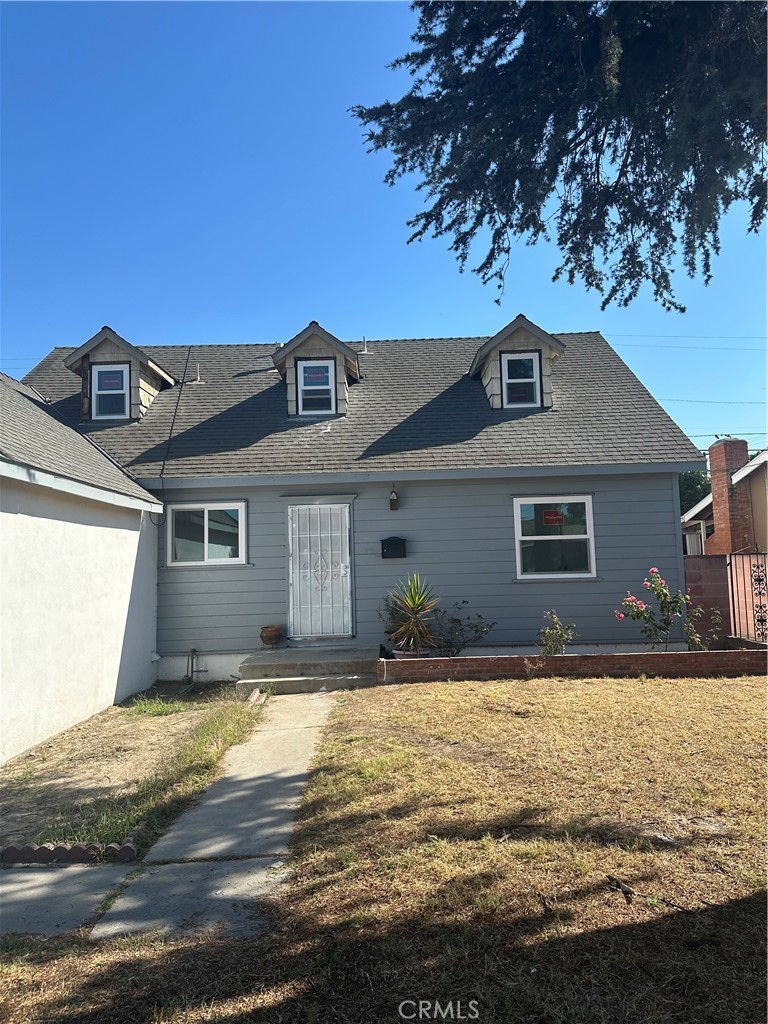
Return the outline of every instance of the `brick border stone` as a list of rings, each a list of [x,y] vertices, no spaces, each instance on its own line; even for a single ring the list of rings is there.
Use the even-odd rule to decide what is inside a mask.
[[[111,843],[106,846],[97,843],[89,844],[78,843],[70,844],[12,844],[0,849],[0,863],[5,865],[16,864],[47,864],[54,863],[91,864],[101,859],[121,863],[129,863],[137,858],[137,849],[134,840],[130,837],[120,843]]]
[[[764,648],[700,652],[647,652],[537,656],[531,655],[487,656],[477,655],[453,658],[379,659],[377,663],[377,684],[462,680],[524,679],[534,676],[587,677],[604,676],[623,677],[648,676],[681,678],[692,677],[733,677],[765,674],[768,666],[768,654]]]

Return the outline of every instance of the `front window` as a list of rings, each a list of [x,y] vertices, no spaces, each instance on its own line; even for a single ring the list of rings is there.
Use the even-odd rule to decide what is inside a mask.
[[[335,362],[331,360],[296,360],[298,392],[298,411],[300,415],[312,415],[333,413],[336,411]]]
[[[591,496],[559,497],[549,498],[515,498],[515,523],[517,558],[517,575],[519,579],[533,579],[595,577],[594,539]]]
[[[245,502],[200,505],[170,506],[168,510],[167,565],[245,564]]]
[[[524,408],[541,407],[541,389],[540,356],[539,352],[521,352],[501,355],[501,363],[503,404],[505,408]]]
[[[129,364],[91,364],[92,419],[120,419],[129,417],[129,392],[130,370]]]

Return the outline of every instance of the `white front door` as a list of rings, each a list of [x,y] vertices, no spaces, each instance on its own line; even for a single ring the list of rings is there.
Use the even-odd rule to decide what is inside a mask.
[[[350,543],[350,506],[346,504],[320,504],[316,505],[292,505],[288,509],[289,543],[289,633],[293,638],[352,635]]]

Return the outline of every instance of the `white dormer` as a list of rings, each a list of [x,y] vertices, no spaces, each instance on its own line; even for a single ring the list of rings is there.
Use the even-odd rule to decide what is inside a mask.
[[[275,366],[286,381],[288,414],[292,416],[346,415],[349,383],[361,379],[357,353],[321,327],[316,321],[312,321],[306,328],[274,353],[272,357]]]
[[[553,403],[551,376],[552,364],[565,349],[563,342],[539,328],[520,313],[514,320],[486,342],[477,352],[470,369],[470,376],[480,375],[492,408],[524,411],[551,407]]]
[[[64,359],[64,365],[81,378],[81,416],[83,420],[105,421],[137,420],[142,417],[159,391],[176,383],[175,378],[155,363],[142,351],[129,343],[108,326],[104,326],[98,333]]]

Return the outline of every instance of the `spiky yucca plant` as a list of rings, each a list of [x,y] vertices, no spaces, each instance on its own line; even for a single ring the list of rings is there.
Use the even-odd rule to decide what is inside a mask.
[[[395,612],[396,626],[390,634],[391,640],[403,650],[419,653],[433,645],[434,639],[431,629],[432,612],[439,602],[439,597],[428,583],[422,580],[418,572],[407,576],[406,581],[399,581],[398,587],[387,595],[389,607]]]

